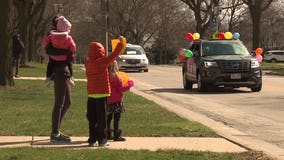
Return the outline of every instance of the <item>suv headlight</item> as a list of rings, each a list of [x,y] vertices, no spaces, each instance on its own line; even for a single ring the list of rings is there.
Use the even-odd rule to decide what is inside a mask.
[[[204,65],[206,68],[214,67],[218,67],[218,64],[216,62],[206,61],[205,60]]]
[[[148,59],[142,59],[142,63],[146,63],[144,64],[148,63]]]
[[[254,59],[256,60],[251,60],[251,68],[256,68],[260,67],[260,62],[259,64],[258,60]]]

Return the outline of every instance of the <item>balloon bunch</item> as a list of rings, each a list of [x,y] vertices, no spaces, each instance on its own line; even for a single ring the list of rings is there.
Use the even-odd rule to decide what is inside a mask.
[[[263,53],[263,49],[261,48],[257,48],[255,51],[255,58],[259,61],[257,62],[262,62],[263,58],[261,54]]]
[[[201,39],[200,38],[200,34],[199,33],[195,33],[193,34],[189,32],[188,33],[187,32],[185,36],[188,41],[197,40]]]
[[[234,39],[238,39],[240,38],[240,34],[237,32],[236,32],[232,34],[231,32],[227,32],[223,33],[225,32],[220,32],[216,31],[216,33],[215,31],[212,37],[212,39],[224,39],[229,40]]]
[[[187,62],[191,61],[189,62],[194,62],[194,58],[193,60],[192,56],[193,58],[193,54],[191,50],[187,50],[183,48],[182,48],[179,53],[179,54],[178,58],[180,62],[182,62],[189,61]]]

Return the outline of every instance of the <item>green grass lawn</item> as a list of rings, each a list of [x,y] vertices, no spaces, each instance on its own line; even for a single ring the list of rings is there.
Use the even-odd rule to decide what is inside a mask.
[[[15,79],[15,87],[0,87],[0,136],[19,136],[28,135],[46,136],[50,135],[51,129],[51,113],[54,100],[53,87],[44,87],[43,81],[37,80],[27,80]],[[38,159],[51,160],[55,159],[59,160],[71,159],[78,160],[93,159],[98,160],[102,159],[106,160],[119,159],[128,160],[133,159],[138,160],[140,159],[171,160],[205,160],[226,160],[253,159],[254,152],[250,151],[242,154],[218,153],[185,151],[181,150],[159,151],[153,152],[144,150],[136,151],[120,150],[98,149],[80,149],[80,150],[61,148],[36,148],[25,147],[21,148],[0,148],[0,160],[23,160]],[[200,123],[187,120],[181,118],[175,114],[167,111],[155,103],[130,92],[125,93],[125,102],[126,112],[122,114],[121,127],[123,131],[123,136],[162,136],[215,137],[219,136],[215,132]],[[87,100],[86,87],[86,82],[76,82],[76,86],[72,87],[72,104],[70,109],[67,113],[62,124],[62,131],[71,136],[88,136],[88,123],[86,119],[86,104]],[[20,76],[33,76],[40,77],[45,76],[46,64],[31,64],[32,68],[20,68]],[[74,78],[85,78],[84,72],[78,67],[74,67]]]
[[[51,113],[54,101],[53,88],[51,87],[48,88],[43,86],[43,81],[35,80],[25,80],[15,79],[16,86],[12,88],[1,88],[0,93],[0,120],[0,135],[49,135],[51,126]],[[217,135],[207,127],[202,125],[199,123],[186,120],[181,118],[175,114],[168,112],[153,102],[129,92],[125,93],[125,104],[126,112],[122,114],[121,125],[125,136],[131,136],[202,136],[209,137]],[[88,124],[85,116],[86,112],[86,104],[87,100],[86,87],[86,82],[76,82],[76,86],[72,88],[72,104],[70,109],[67,113],[62,125],[63,130],[62,131],[72,136],[87,136],[88,130]]]
[[[122,150],[97,149],[73,149],[51,148],[13,148],[9,149],[0,149],[0,159],[7,160],[92,160],[90,159],[97,160],[247,160],[252,160],[254,159],[249,159],[247,155],[252,154],[251,152],[244,154],[215,153],[207,152],[183,151],[174,150],[164,151],[157,151],[153,152],[145,150],[136,151]]]
[[[261,65],[263,70],[269,70],[276,73],[283,74],[284,76],[284,63],[274,63],[262,62]]]

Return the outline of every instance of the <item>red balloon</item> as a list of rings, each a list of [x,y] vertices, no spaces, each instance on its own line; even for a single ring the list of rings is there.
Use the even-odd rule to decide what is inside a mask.
[[[222,32],[221,31],[218,35],[219,39],[225,39],[225,34]]]
[[[192,34],[188,32],[187,34],[186,32],[186,39],[190,41],[190,40],[194,39],[193,38]]]
[[[179,55],[178,58],[180,62],[184,62],[187,58],[183,55]]]

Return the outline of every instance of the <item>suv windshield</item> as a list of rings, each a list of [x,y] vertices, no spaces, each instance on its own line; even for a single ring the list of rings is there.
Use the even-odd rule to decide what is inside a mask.
[[[125,52],[121,55],[142,55],[144,52],[142,48],[138,47],[126,47]]]
[[[239,41],[208,41],[204,43],[203,44],[202,48],[203,54],[203,56],[224,55],[250,55],[248,51],[244,45]]]

